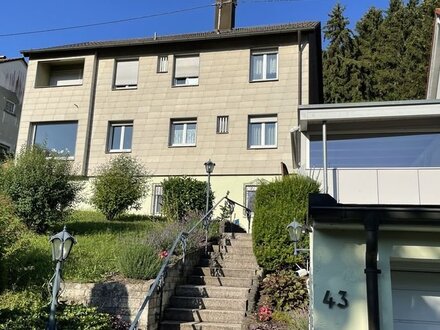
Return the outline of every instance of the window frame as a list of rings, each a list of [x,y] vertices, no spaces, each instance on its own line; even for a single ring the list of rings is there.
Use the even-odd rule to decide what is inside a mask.
[[[229,115],[225,115],[223,116],[217,116],[217,123],[216,130],[216,134],[229,134]],[[222,126],[221,121],[223,118],[225,122],[224,121],[223,125],[225,129],[223,130],[221,130]]]
[[[115,58],[114,63],[113,84],[112,82],[113,90],[135,90],[138,88],[139,82],[139,58]],[[122,63],[120,62],[137,62],[137,63],[136,84],[121,85],[117,85],[116,83],[117,81],[118,63]]]
[[[134,125],[133,121],[125,121],[123,122],[109,122],[108,129],[107,148],[107,152],[110,153],[128,153],[132,152],[133,139]],[[112,150],[113,134],[114,127],[122,127],[121,132],[119,144],[119,149],[113,149]],[[125,131],[126,127],[131,127],[132,129],[132,138],[131,145],[129,149],[125,149],[123,148],[125,140]]]
[[[173,59],[173,69],[172,86],[175,87],[182,87],[197,86],[199,85],[200,71],[200,54],[182,54],[180,55],[175,55]],[[194,58],[197,57],[199,62],[198,65],[198,75],[196,76],[192,76],[182,77],[176,78],[176,73],[177,67],[176,63],[179,58]],[[177,83],[177,80],[184,80],[184,84]],[[195,80],[196,78],[196,81],[192,82],[190,81],[194,79]]]
[[[169,65],[169,56],[167,55],[158,55],[157,58],[157,73],[168,73]],[[166,59],[166,62],[164,70],[161,66],[161,59]]]
[[[78,136],[78,125],[79,125],[78,121],[56,121],[52,122],[32,122],[30,127],[31,131],[30,145],[36,145],[35,141],[37,132],[37,128],[39,125],[42,126],[66,124],[76,124],[75,141],[74,140],[75,149],[73,155],[66,156],[58,155],[60,156],[55,156],[55,158],[71,160],[75,160],[76,154],[76,148]],[[45,151],[50,152],[50,149]]]
[[[163,190],[163,186],[160,184],[153,184],[152,193],[153,191],[152,200],[151,211],[152,215],[158,216],[162,215],[162,210]]]
[[[38,61],[34,85],[34,88],[52,88],[82,86],[84,82],[84,76],[85,58],[74,58],[72,59],[66,59],[46,61]],[[78,75],[77,81],[64,84],[52,84],[51,81],[53,77],[53,72],[60,72],[62,71],[76,71]]]
[[[8,99],[5,99],[5,104],[4,111],[9,114],[13,116],[16,116],[16,103]],[[12,104],[12,110],[8,110],[7,107],[8,104]]]
[[[248,120],[248,149],[274,149],[278,148],[278,115],[249,115]],[[265,133],[265,128],[267,123],[275,123],[275,129],[274,144],[265,144],[266,140],[266,136],[265,134],[261,134],[260,144],[251,145],[251,124],[261,124],[261,133]],[[257,122],[252,122],[254,120]]]
[[[169,142],[169,147],[195,147],[197,144],[197,118],[189,118],[185,119],[171,119],[170,121]],[[195,142],[193,143],[181,143],[173,144],[173,138],[174,134],[173,133],[173,129],[175,125],[181,125],[179,124],[183,124],[184,130],[183,128],[182,141],[186,141],[187,134],[188,128],[188,124],[195,124]]]
[[[250,54],[249,73],[249,81],[252,82],[276,81],[278,81],[279,77],[279,49],[277,48],[270,48],[266,49],[259,49],[251,50]],[[254,79],[253,76],[253,56],[261,56],[259,55],[263,55],[263,68],[262,76],[264,76],[260,79]],[[271,54],[276,54],[276,77],[274,78],[267,78],[267,56]]]

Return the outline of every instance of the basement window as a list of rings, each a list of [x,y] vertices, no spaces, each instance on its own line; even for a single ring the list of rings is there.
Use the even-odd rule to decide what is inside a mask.
[[[83,84],[84,59],[76,59],[74,60],[65,60],[45,62],[39,62],[37,68],[37,72],[35,86],[36,88],[45,87],[77,86]]]

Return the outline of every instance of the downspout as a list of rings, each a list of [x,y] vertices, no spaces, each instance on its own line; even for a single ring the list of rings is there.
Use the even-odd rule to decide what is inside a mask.
[[[366,245],[365,268],[366,279],[368,326],[368,330],[380,330],[379,309],[378,276],[381,272],[377,267],[378,244],[379,219],[377,214],[371,213],[364,219],[364,223],[366,234]]]
[[[92,76],[92,83],[90,95],[88,115],[88,121],[86,130],[86,134],[84,152],[82,171],[82,175],[87,178],[88,172],[90,154],[91,136],[93,124],[96,92],[97,79],[98,63],[98,52],[95,52],[94,57],[94,62]]]
[[[298,80],[298,105],[302,105],[302,41],[301,30],[299,30],[298,33]]]
[[[327,155],[327,130],[326,121],[322,121],[322,134],[323,162],[323,193],[326,194],[328,193],[328,173],[327,166],[328,168]]]

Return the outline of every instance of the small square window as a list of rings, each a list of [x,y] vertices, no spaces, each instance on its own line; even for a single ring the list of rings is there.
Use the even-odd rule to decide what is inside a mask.
[[[258,186],[256,185],[246,185],[245,188],[245,206],[253,212],[254,212],[255,197]]]
[[[277,145],[277,117],[275,116],[266,117],[260,116],[249,116],[248,139],[248,144],[249,148],[275,148]]]
[[[138,69],[139,59],[133,59],[131,60],[117,60],[115,68],[114,89],[132,89],[137,88],[138,80]]]
[[[217,134],[227,134],[229,131],[228,126],[229,128],[229,116],[218,116],[217,119],[217,131],[216,129]]]
[[[131,152],[132,144],[133,126],[133,122],[129,123],[110,123],[109,131],[108,146],[108,151],[112,153],[121,152]]]
[[[175,57],[174,80],[174,86],[181,86],[198,85],[199,79],[199,55],[194,56],[185,56]]]
[[[170,146],[196,146],[196,136],[197,124],[196,119],[190,119],[186,120],[171,120],[170,142]]]
[[[168,56],[166,55],[160,55],[162,56],[158,56],[157,71],[159,73],[167,73],[168,71]]]
[[[16,106],[14,102],[7,100],[6,101],[4,111],[12,115],[15,115],[15,108]]]
[[[278,77],[278,50],[257,50],[251,52],[251,68],[250,77],[251,81],[257,81],[276,80]]]
[[[163,189],[161,185],[154,185],[153,188],[153,195],[152,214],[155,215],[161,215],[163,192],[162,194]]]

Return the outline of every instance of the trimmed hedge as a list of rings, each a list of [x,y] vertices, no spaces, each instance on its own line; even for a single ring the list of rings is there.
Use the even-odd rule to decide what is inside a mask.
[[[295,219],[299,222],[304,222],[307,213],[308,203],[308,195],[319,191],[319,184],[311,178],[297,174],[293,174],[271,182],[263,182],[257,189],[255,200],[255,212],[253,224],[253,238],[254,250],[258,263],[268,271],[271,272],[281,268],[291,268],[296,262],[302,262],[302,255],[294,256],[294,249],[293,244],[290,240],[286,226]],[[308,241],[306,236],[302,243],[304,247],[308,245]]]

